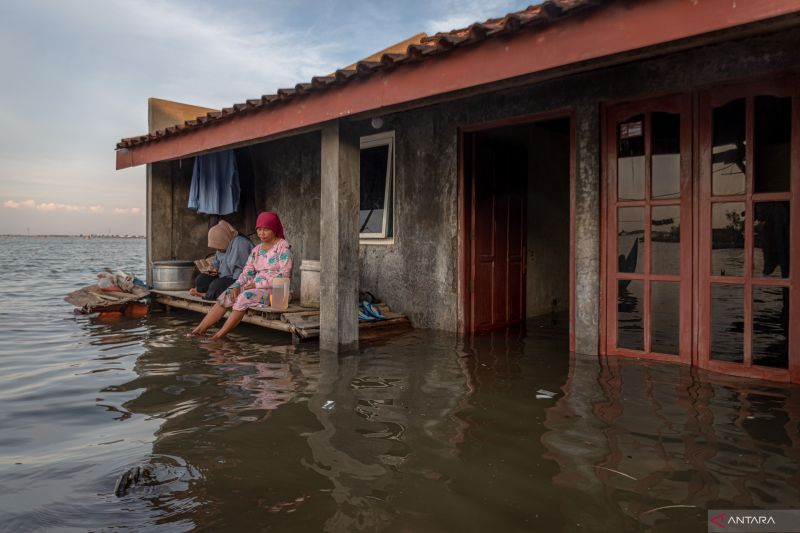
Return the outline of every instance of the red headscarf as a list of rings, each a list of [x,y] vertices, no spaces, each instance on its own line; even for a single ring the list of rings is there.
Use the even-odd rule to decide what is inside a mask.
[[[277,213],[273,212],[261,212],[258,216],[256,222],[256,228],[264,228],[272,230],[278,238],[282,239],[285,238],[283,226]]]

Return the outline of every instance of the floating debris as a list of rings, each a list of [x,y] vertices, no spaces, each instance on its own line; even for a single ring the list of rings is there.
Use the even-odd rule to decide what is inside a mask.
[[[638,481],[638,479],[630,475],[620,471],[605,467],[601,466],[595,466],[595,468],[606,470],[628,478],[635,481]]]
[[[698,508],[694,505],[674,504],[676,505],[670,505],[654,508],[640,514],[643,515],[650,513],[656,512],[661,510],[677,508]]]
[[[156,494],[166,492],[173,492],[186,489],[190,481],[202,478],[201,472],[181,459],[176,457],[164,455],[155,455],[146,462],[130,468],[123,473],[117,480],[115,484],[114,493],[117,497],[123,497],[134,491],[143,490],[150,494]]]

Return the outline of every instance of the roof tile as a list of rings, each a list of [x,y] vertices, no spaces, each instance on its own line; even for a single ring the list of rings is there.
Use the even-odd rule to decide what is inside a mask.
[[[522,10],[462,28],[422,38],[419,44],[410,44],[404,54],[392,53],[383,54],[379,61],[359,61],[354,69],[339,69],[333,75],[313,77],[309,83],[299,83],[293,88],[282,88],[277,90],[277,94],[264,95],[259,99],[251,99],[188,121],[147,135],[124,138],[116,145],[118,149],[127,148],[196,129],[236,114],[272,105],[279,101],[286,101],[317,90],[324,90],[345,83],[351,78],[369,76],[379,70],[398,67],[408,62],[421,61],[433,56],[446,53],[456,47],[473,44],[496,35],[513,33],[525,28],[549,24],[574,12],[603,4],[610,0],[547,0],[542,4],[528,7]]]

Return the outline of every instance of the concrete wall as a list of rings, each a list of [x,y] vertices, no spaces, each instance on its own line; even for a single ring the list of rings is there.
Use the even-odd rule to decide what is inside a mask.
[[[529,318],[556,311],[567,311],[569,307],[569,255],[570,199],[569,176],[570,141],[568,120],[565,119],[557,125],[567,125],[564,131],[552,122],[528,125],[529,178],[527,220],[527,259],[526,313]]]
[[[196,259],[204,256],[211,252],[206,246],[208,229],[206,217],[187,208],[190,182],[194,159],[190,158],[182,161],[162,162],[151,165],[150,190],[151,261],[178,259]]]
[[[684,91],[701,86],[788,69],[800,69],[800,32],[788,32],[739,40],[528,86],[504,90],[386,116],[382,129],[374,130],[366,119],[353,124],[361,136],[389,130],[396,131],[395,232],[393,243],[360,246],[360,284],[410,317],[416,326],[456,331],[458,316],[458,232],[457,139],[460,126],[566,108],[575,110],[577,137],[575,198],[576,316],[576,351],[597,354],[599,325],[600,161],[600,111],[602,102]],[[276,209],[284,220],[297,259],[315,258],[319,251],[319,134],[308,134],[253,147],[259,209]],[[174,256],[205,250],[205,219],[185,209],[191,167],[184,162],[182,171],[174,163],[153,165],[153,259],[164,253],[164,234],[155,231],[159,224],[166,228],[168,202],[160,196],[166,175],[171,175],[176,189],[172,238],[194,243],[172,245]],[[170,173],[160,167],[171,166]]]
[[[303,259],[320,260],[320,136],[319,131],[269,143],[264,143],[250,147],[256,180],[255,182],[256,206],[258,211],[267,210],[277,212],[280,216],[289,242],[292,246],[294,265],[292,277],[292,290],[299,295],[300,265]]]

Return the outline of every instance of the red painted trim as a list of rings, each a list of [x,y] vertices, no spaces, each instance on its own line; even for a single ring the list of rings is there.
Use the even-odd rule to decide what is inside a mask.
[[[466,176],[464,160],[466,152],[474,156],[474,144],[467,151],[464,145],[474,139],[472,134],[479,131],[508,126],[541,122],[557,119],[568,119],[570,123],[570,215],[570,241],[569,260],[570,264],[569,311],[569,350],[574,353],[575,343],[575,247],[574,230],[576,163],[576,135],[575,112],[573,108],[565,108],[550,111],[464,125],[458,128],[458,168],[459,220],[458,241],[459,287],[458,304],[462,310],[463,321],[460,322],[458,332],[462,334],[469,334],[473,332],[471,320],[469,283],[474,259],[472,255],[472,244],[467,235],[471,225],[471,212],[472,201],[467,202],[467,194],[471,194],[473,185],[471,176]]]
[[[692,169],[693,165],[692,108],[690,94],[679,94],[652,98],[604,107],[605,124],[602,141],[603,158],[601,183],[604,193],[601,197],[605,203],[602,210],[603,234],[606,239],[602,249],[601,275],[605,293],[602,297],[603,333],[602,354],[617,355],[691,364],[693,349],[692,337],[693,321],[692,275],[693,191]],[[680,113],[681,162],[680,197],[667,200],[652,200],[651,196],[652,114],[659,111]],[[617,123],[633,115],[644,115],[645,171],[645,200],[617,200],[616,158]],[[681,275],[651,274],[651,209],[652,205],[679,205],[681,210]],[[680,282],[679,356],[652,353],[651,322],[651,285],[653,281]],[[642,207],[644,216],[644,266],[641,274],[616,272],[617,232],[616,213],[618,208],[633,206]],[[637,351],[617,347],[617,288],[619,279],[642,280],[643,284],[642,312],[644,351]]]
[[[800,293],[800,278],[798,261],[800,261],[800,201],[792,201],[790,208],[790,248],[792,252],[790,258],[790,275],[793,282],[790,291],[790,310],[789,323],[796,326],[790,329],[789,350],[789,372],[790,380],[794,383],[800,383],[800,325]],[[795,94],[792,100],[792,128],[791,137],[794,141],[791,145],[791,190],[792,200],[800,199],[800,141],[800,99],[800,95]]]
[[[800,221],[796,199],[800,190],[800,152],[798,140],[800,136],[800,96],[796,77],[791,75],[747,83],[731,84],[701,92],[698,117],[700,124],[699,135],[700,165],[699,169],[701,226],[699,240],[699,283],[697,288],[700,314],[696,361],[699,366],[706,369],[733,375],[780,381],[800,382],[800,321],[796,320],[800,309],[797,271],[795,266],[800,259],[800,231],[794,231]],[[780,96],[791,96],[793,109],[791,156],[791,192],[785,193],[753,194],[753,154],[755,142],[753,129],[754,95],[769,94]],[[746,194],[730,197],[711,197],[711,159],[712,109],[738,98],[745,98],[747,103]],[[752,364],[753,325],[752,289],[759,286],[788,286],[790,290],[789,301],[790,313],[788,369],[775,369]],[[765,200],[787,200],[791,202],[790,211],[790,256],[791,270],[789,279],[753,277],[753,202]],[[712,275],[710,270],[711,258],[711,219],[709,206],[712,202],[730,200],[745,202],[748,215],[745,219],[745,275],[720,277]],[[711,287],[713,283],[737,284],[743,287],[744,330],[743,335],[744,355],[742,364],[711,359]]]
[[[317,125],[327,121],[482,85],[696,36],[793,13],[798,11],[797,0],[751,0],[736,2],[729,0],[703,0],[699,2],[668,0],[652,0],[638,3],[617,2],[589,13],[575,15],[534,31],[520,31],[507,37],[494,37],[476,45],[457,49],[442,56],[376,73],[364,79],[352,81],[339,87],[294,98],[282,105],[272,105],[262,110],[233,116],[210,125],[131,148],[118,150],[116,160],[118,169],[159,161],[179,158]]]

